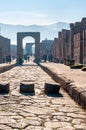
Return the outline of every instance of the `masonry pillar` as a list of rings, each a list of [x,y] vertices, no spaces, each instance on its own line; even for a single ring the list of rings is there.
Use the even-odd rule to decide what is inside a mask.
[[[38,61],[36,62],[40,61],[40,36],[36,37],[35,38],[35,61]]]
[[[22,37],[21,36],[17,34],[17,64],[21,64],[19,63],[22,62],[23,58],[23,54],[22,41]]]
[[[71,59],[74,59],[74,24],[71,23],[70,26],[71,30],[70,31],[70,50],[71,56],[70,54]]]
[[[86,30],[84,30],[83,33],[83,64],[85,64],[86,66]]]

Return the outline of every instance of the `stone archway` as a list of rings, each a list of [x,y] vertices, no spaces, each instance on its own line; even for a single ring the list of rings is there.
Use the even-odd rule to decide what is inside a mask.
[[[35,60],[37,63],[40,59],[40,32],[18,32],[17,35],[17,64],[23,64],[19,62],[21,61],[22,63],[23,55],[23,48],[22,46],[23,42],[22,44],[23,38],[27,37],[25,36],[30,36],[34,38],[35,40]]]

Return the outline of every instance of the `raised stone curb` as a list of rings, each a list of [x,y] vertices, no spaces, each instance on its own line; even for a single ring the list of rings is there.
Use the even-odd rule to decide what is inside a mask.
[[[6,71],[11,69],[16,66],[16,62],[15,64],[13,64],[2,66],[0,68],[0,73],[2,73]]]
[[[82,105],[82,107],[86,109],[86,91],[82,92],[80,94],[79,100],[80,102],[79,101],[80,105]]]
[[[71,79],[67,79],[67,76],[66,78],[61,75],[57,73],[53,72],[53,70],[47,67],[42,65],[43,64],[39,64],[41,68],[51,76],[53,80],[57,82],[58,83],[60,83],[62,87],[75,101],[85,109],[86,109],[86,88],[78,88],[75,82],[74,83]]]

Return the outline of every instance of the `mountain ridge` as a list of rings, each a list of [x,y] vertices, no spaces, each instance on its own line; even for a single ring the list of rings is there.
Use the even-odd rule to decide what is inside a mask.
[[[20,24],[13,24],[1,23],[0,24],[5,25],[18,26],[36,26],[34,25],[39,26],[48,26],[56,24],[66,24],[64,23],[68,24],[70,23],[64,22],[54,22],[56,23],[47,24],[49,25],[44,25],[32,24],[28,25]]]
[[[0,33],[3,37],[7,37],[7,38],[11,39],[11,44],[16,44],[16,38],[17,40],[16,36],[17,38],[17,32],[40,32],[41,38],[41,40],[43,40],[47,38],[47,39],[51,39],[51,40],[55,38],[56,37],[58,37],[58,31],[61,31],[63,29],[69,29],[69,23],[63,22],[57,22],[57,23],[46,25],[38,25],[34,24],[30,25],[18,25],[20,24],[16,25],[8,24],[0,23]]]

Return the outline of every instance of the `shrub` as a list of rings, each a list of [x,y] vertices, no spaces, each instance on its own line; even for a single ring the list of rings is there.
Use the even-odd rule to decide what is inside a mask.
[[[86,66],[85,66],[81,68],[82,71],[86,71]]]
[[[71,65],[70,68],[73,69],[80,69],[84,66],[81,64],[74,64],[76,65]]]

